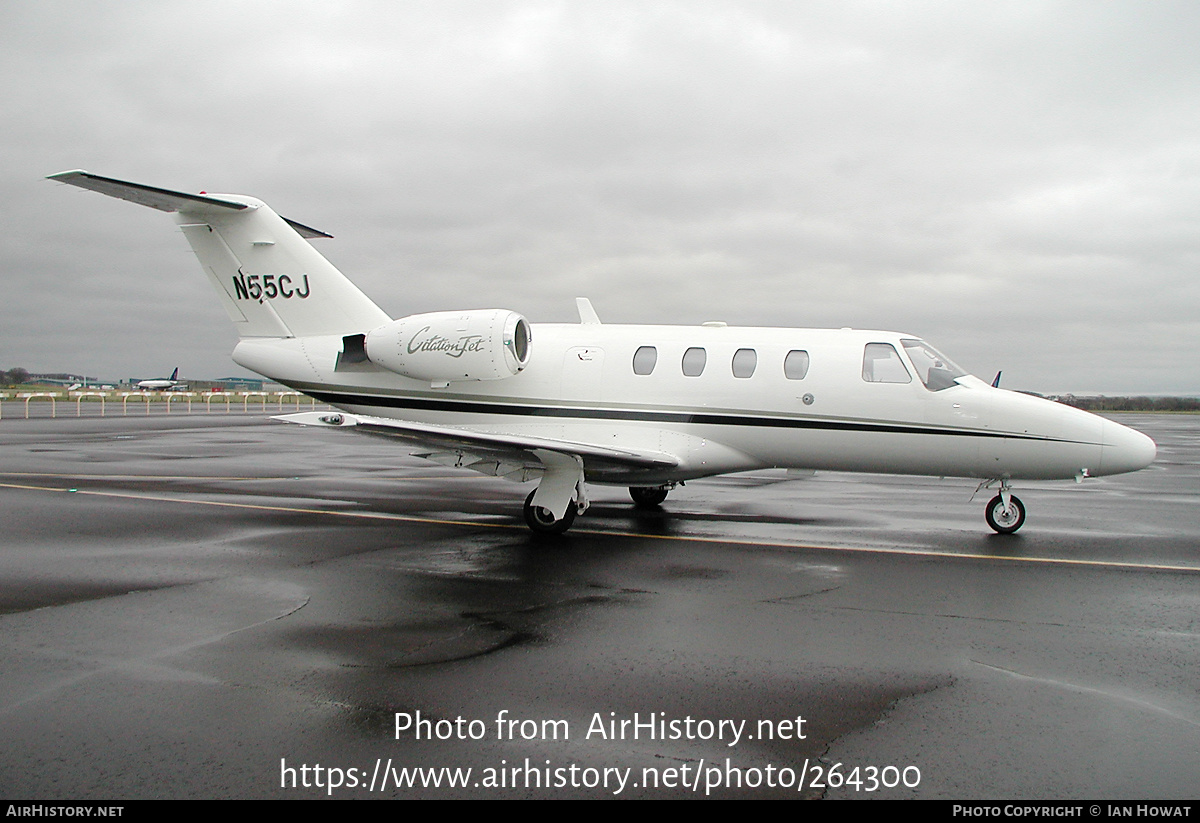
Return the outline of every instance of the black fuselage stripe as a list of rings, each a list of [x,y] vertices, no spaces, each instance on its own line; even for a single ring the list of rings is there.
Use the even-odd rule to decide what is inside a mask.
[[[1002,438],[1056,442],[1074,442],[1047,437],[962,429],[949,429],[876,423],[689,412],[644,411],[621,409],[555,407],[506,403],[465,401],[350,394],[321,391],[307,391],[309,395],[320,401],[341,406],[360,406],[458,413],[601,420],[621,420],[647,422],[859,432],[894,433],[991,438]]]

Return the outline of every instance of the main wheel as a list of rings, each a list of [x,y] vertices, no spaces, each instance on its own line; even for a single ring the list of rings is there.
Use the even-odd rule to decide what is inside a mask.
[[[998,494],[986,505],[985,516],[988,525],[999,534],[1012,534],[1022,527],[1025,518],[1025,509],[1021,501],[1015,495],[1009,495],[1010,505],[1008,509],[1005,508],[1002,497]]]
[[[629,487],[629,493],[636,507],[641,508],[651,508],[656,507],[662,503],[667,497],[668,491],[667,487]]]
[[[524,504],[524,514],[525,520],[530,530],[537,534],[557,535],[566,532],[573,523],[577,513],[574,501],[568,506],[563,518],[555,519],[553,513],[543,507],[533,506],[533,499],[536,492],[536,488],[527,498]]]

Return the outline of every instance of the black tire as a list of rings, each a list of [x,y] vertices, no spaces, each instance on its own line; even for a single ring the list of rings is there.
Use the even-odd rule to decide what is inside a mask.
[[[536,492],[536,488],[527,498],[524,504],[524,518],[530,530],[539,535],[558,535],[567,531],[573,523],[577,514],[577,509],[573,501],[568,507],[563,518],[556,520],[551,512],[544,508],[534,506],[532,502]]]
[[[636,507],[641,508],[653,508],[659,506],[666,498],[668,493],[668,489],[664,487],[629,487],[629,493]]]
[[[1020,529],[1025,520],[1026,512],[1022,502],[1015,495],[1009,495],[1011,509],[1006,512],[1001,495],[997,495],[986,505],[985,516],[988,525],[999,534],[1011,534]]]

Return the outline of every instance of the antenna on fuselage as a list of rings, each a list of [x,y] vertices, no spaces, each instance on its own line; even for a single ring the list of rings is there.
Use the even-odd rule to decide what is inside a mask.
[[[576,303],[577,309],[580,319],[580,323],[585,325],[602,324],[589,299],[585,297],[576,297]]]

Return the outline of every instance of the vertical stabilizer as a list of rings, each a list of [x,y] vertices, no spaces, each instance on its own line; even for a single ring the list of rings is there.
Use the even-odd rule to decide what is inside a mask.
[[[309,244],[305,237],[329,236],[279,216],[260,200],[239,195],[194,195],[107,178],[81,171],[71,171],[49,176],[55,180],[175,214],[176,219],[241,337],[291,337],[363,333],[392,319]]]

